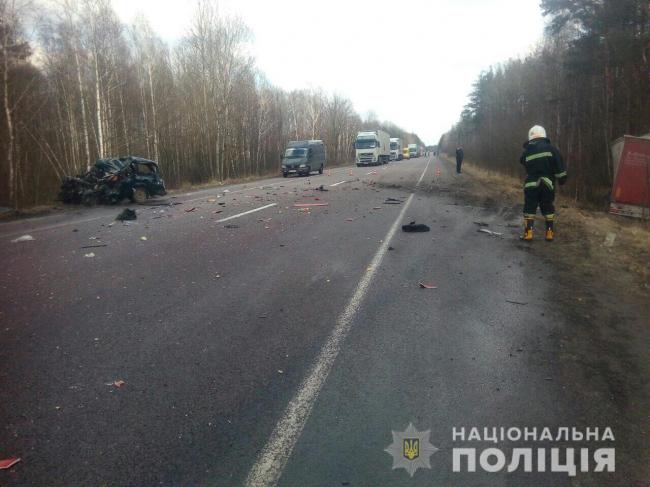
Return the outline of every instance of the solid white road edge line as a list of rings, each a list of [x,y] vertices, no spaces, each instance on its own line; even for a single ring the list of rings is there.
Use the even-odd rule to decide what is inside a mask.
[[[217,219],[217,223],[221,223],[224,222],[244,216],[249,214],[269,208],[277,205],[277,203],[273,203],[268,205],[267,205],[257,208],[244,212],[228,217],[218,220]]]
[[[270,437],[250,471],[244,484],[247,487],[271,487],[277,483],[310,415],[312,409],[340,351],[343,343],[351,329],[354,318],[369,288],[371,282],[387,253],[390,243],[413,199],[415,193],[411,193],[400,213],[383,240],[368,269],[361,278],[353,295],[337,321],[334,329],[321,350],[309,373],[288,405],[282,417],[275,427]],[[420,179],[421,180],[428,167],[428,163]]]
[[[348,181],[341,181],[330,185],[330,187],[334,187],[345,183]]]

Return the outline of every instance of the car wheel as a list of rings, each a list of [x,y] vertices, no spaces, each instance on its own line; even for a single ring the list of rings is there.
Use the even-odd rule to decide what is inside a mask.
[[[141,187],[138,187],[133,189],[132,197],[132,201],[136,204],[142,204],[146,201],[147,197],[147,192],[145,188]]]

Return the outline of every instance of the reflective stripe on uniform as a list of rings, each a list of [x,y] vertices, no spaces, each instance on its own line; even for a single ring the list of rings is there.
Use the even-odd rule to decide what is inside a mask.
[[[535,218],[535,214],[530,214],[524,213],[524,218],[527,219],[533,219]]]
[[[535,187],[536,189],[539,185],[539,180],[537,181],[526,182],[524,188],[530,188]]]
[[[545,219],[548,221],[553,221],[555,217],[555,215],[553,214],[547,214],[549,215],[544,215]]]
[[[553,190],[553,183],[551,179],[547,177],[543,177],[539,179],[544,182],[547,186],[549,189]]]
[[[548,157],[554,157],[552,153],[550,152],[544,152],[542,153],[534,154],[527,157],[526,157],[525,161],[528,162],[541,158]]]
[[[553,176],[558,179],[567,176],[567,172],[565,171],[558,173]]]

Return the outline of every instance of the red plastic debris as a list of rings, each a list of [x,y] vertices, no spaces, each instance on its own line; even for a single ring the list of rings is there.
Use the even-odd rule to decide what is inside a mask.
[[[12,467],[14,465],[21,461],[21,458],[15,457],[13,458],[6,459],[4,460],[0,460],[0,470],[8,469]]]

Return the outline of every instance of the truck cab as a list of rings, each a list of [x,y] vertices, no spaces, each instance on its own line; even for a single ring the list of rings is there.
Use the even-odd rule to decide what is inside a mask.
[[[356,166],[380,165],[390,162],[390,138],[388,134],[380,130],[375,131],[359,132],[355,143],[356,161]]]
[[[402,160],[403,156],[402,151],[402,143],[400,138],[390,138],[390,147],[391,155],[390,159],[393,161],[397,161]]]
[[[411,160],[412,159],[420,157],[418,144],[409,144],[408,147]]]

